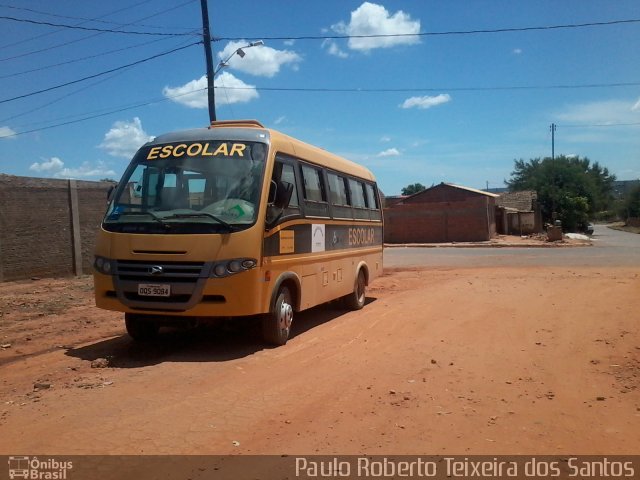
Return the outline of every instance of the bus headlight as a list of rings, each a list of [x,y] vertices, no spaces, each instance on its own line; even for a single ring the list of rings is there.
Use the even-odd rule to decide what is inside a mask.
[[[226,265],[224,264],[217,264],[214,269],[214,276],[221,277],[226,276],[227,272]]]
[[[212,268],[210,276],[216,278],[220,278],[225,277],[255,268],[257,265],[257,260],[249,258],[238,258],[217,262]]]
[[[257,261],[253,259],[246,259],[242,261],[242,266],[243,268],[248,270],[249,269],[256,267],[257,263]]]
[[[102,257],[96,255],[94,262],[94,268],[100,273],[107,275],[111,275],[115,269],[112,260]]]
[[[233,260],[228,264],[228,268],[231,273],[237,273],[242,270],[241,262],[238,260]]]

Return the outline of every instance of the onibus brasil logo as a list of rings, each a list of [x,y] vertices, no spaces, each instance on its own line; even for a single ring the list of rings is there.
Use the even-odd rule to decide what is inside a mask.
[[[73,462],[69,461],[59,461],[51,458],[39,459],[37,457],[21,456],[10,456],[8,460],[9,476],[11,480],[20,478],[24,479],[45,480],[64,480],[68,478],[67,471],[73,468]]]

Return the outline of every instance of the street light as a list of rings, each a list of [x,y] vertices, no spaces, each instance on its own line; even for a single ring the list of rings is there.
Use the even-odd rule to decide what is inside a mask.
[[[246,45],[238,48],[234,51],[225,59],[220,62],[214,72],[214,76],[223,68],[229,66],[229,60],[236,54],[242,58],[244,58],[246,54],[243,49],[259,46],[263,46],[264,42],[261,40],[257,40]]]

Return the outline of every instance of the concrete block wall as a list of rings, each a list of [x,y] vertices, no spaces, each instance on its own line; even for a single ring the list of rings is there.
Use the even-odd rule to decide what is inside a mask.
[[[18,280],[34,277],[58,277],[91,272],[95,236],[106,207],[106,196],[110,183],[31,178],[0,175],[0,281]]]
[[[421,203],[415,202],[396,206],[384,210],[385,230],[385,243],[433,243],[487,241],[495,234],[495,221],[493,199],[481,196],[463,196],[451,202],[443,202]]]

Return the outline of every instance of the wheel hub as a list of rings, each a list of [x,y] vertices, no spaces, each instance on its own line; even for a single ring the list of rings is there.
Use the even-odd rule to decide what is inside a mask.
[[[279,317],[279,321],[280,325],[283,330],[289,329],[292,323],[293,315],[293,310],[291,305],[283,301],[280,307]]]

